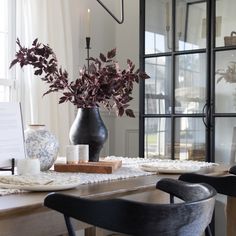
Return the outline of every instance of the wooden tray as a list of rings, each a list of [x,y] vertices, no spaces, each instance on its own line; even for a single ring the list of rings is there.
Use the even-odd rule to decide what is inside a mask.
[[[120,160],[115,160],[113,161],[107,161],[91,162],[87,162],[76,164],[54,164],[54,170],[58,172],[76,172],[93,173],[97,173],[110,174],[114,171],[121,167],[122,163],[122,161]]]

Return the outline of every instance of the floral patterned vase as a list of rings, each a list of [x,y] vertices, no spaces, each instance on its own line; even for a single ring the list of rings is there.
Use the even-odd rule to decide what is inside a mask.
[[[40,169],[41,171],[45,171],[51,168],[55,161],[56,160],[59,148],[59,144],[57,140],[54,135],[49,132],[46,128],[45,125],[29,125],[27,130],[26,128],[25,133],[25,141],[26,153],[29,158],[38,158],[40,162]]]

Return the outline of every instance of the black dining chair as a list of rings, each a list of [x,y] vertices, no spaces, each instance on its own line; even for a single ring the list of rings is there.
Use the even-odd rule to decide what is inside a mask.
[[[222,194],[228,196],[228,201],[230,197],[236,197],[236,166],[234,166],[229,169],[229,173],[228,175],[218,176],[211,176],[200,174],[194,173],[190,173],[182,174],[179,178],[179,180],[185,181],[191,183],[206,183],[210,185],[220,194]],[[231,231],[231,226],[229,226],[228,229],[227,235],[230,235],[235,236],[236,232],[228,232]],[[212,233],[209,227],[207,227],[207,233],[208,235],[212,235]],[[235,225],[236,222],[231,223]],[[228,222],[231,219],[227,219]],[[233,228],[236,229],[236,227]]]
[[[163,204],[138,202],[125,199],[121,199],[91,200],[69,195],[58,193],[52,193],[46,196],[44,203],[45,206],[64,214],[66,225],[70,236],[76,236],[70,221],[71,217],[89,224],[108,230],[130,235],[150,236],[154,235],[167,236],[200,236],[211,221],[214,207],[216,191],[210,186],[206,184],[192,184],[177,180],[165,178],[157,182],[156,188],[168,193],[180,199],[178,203],[171,203]]]

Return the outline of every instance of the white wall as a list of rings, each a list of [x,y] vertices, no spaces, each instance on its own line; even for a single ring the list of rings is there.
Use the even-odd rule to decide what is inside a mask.
[[[137,68],[139,67],[139,1],[135,0],[124,1],[125,5],[125,20],[123,24],[118,24],[95,0],[73,0],[71,3],[71,15],[74,29],[73,36],[74,66],[74,77],[77,77],[79,69],[87,62],[84,60],[86,57],[85,43],[86,29],[86,19],[87,9],[91,8],[91,48],[90,55],[94,57],[98,57],[100,52],[106,53],[109,49],[117,48],[117,58],[122,68],[126,66],[126,60],[129,58],[135,63]],[[135,111],[136,118],[118,117],[101,109],[101,114],[108,129],[109,135],[108,140],[105,145],[101,155],[105,156],[109,155],[130,156],[138,156],[138,112],[139,100],[138,85],[136,85],[133,94],[134,99],[131,103],[131,107]],[[118,18],[120,17],[119,10],[119,1],[112,2],[107,0],[103,2],[108,5]]]
[[[110,20],[110,18],[99,5],[96,1],[92,0],[72,0],[71,3],[71,14],[73,25],[74,32],[73,39],[74,60],[75,64],[74,65],[74,71],[75,71],[74,75],[77,76],[80,68],[82,68],[84,64],[86,64],[87,51],[85,50],[86,45],[85,41],[87,24],[86,20],[87,16],[87,9],[91,9],[91,46],[90,55],[95,57],[99,56],[99,52],[106,52],[111,49],[115,47],[115,31],[114,22]]]
[[[120,25],[116,23],[116,38],[117,58],[123,68],[126,66],[126,60],[131,59],[135,64],[137,69],[139,66],[139,1],[135,0],[130,0],[128,1],[124,1],[125,7],[124,5],[125,12],[124,19],[124,23]],[[138,124],[139,96],[139,88],[136,84],[133,93],[133,100],[131,103],[131,107],[134,111],[136,118],[122,117],[118,117],[115,119],[114,136],[115,143],[114,148],[114,154],[122,156],[138,156],[138,136]]]

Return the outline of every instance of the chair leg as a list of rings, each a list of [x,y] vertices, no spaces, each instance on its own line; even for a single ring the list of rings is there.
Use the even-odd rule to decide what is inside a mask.
[[[174,203],[174,197],[171,193],[170,196],[170,203]]]
[[[71,218],[65,215],[64,216],[65,222],[67,227],[68,233],[69,236],[76,236],[76,234],[71,223],[70,219]]]

